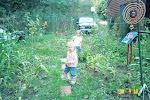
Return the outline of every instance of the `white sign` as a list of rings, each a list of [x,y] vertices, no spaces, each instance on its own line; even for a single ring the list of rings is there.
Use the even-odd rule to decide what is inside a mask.
[[[95,12],[95,7],[91,7],[91,12]]]

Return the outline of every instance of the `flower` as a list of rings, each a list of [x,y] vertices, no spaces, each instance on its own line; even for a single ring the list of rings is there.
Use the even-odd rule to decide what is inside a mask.
[[[45,21],[45,24],[47,24],[47,21]]]
[[[38,22],[39,24],[40,21],[37,17],[36,19]]]

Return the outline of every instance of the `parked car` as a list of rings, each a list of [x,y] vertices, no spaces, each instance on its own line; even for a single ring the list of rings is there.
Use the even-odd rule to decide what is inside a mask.
[[[98,25],[96,23],[93,19],[92,17],[80,17],[76,24],[77,24],[78,29],[82,31],[80,32],[87,33],[92,33],[92,29],[91,31],[92,26],[96,27],[96,29],[98,29]]]

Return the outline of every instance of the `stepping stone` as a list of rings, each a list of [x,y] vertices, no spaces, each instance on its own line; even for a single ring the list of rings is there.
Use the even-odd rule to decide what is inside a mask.
[[[73,93],[71,91],[71,86],[62,86],[60,87],[61,93],[62,96],[67,95],[67,96]]]

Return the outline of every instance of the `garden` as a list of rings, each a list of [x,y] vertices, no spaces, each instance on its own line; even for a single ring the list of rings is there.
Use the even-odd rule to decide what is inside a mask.
[[[86,3],[85,0],[46,0],[36,0],[32,1],[16,0],[12,1],[6,0],[2,0],[1,14],[0,16],[1,28],[6,32],[0,33],[2,35],[6,34],[10,38],[4,39],[3,37],[0,41],[0,100],[17,100],[15,99],[23,100],[141,100],[142,96],[137,95],[141,88],[141,78],[139,60],[139,49],[138,40],[136,37],[133,43],[133,58],[132,63],[127,66],[127,44],[120,43],[127,33],[119,33],[125,31],[121,27],[119,31],[116,24],[113,25],[112,29],[109,28],[109,23],[106,25],[100,23],[101,20],[106,21],[106,12],[101,12],[106,10],[107,1],[103,0],[90,0]],[[82,44],[83,52],[78,54],[77,77],[77,82],[73,85],[70,84],[70,80],[63,81],[61,78],[63,71],[60,65],[65,64],[60,59],[66,58],[68,49],[67,44],[75,34],[76,30],[76,19],[81,16],[94,16],[98,25],[98,31],[92,26],[92,34],[82,34],[83,38]],[[150,42],[150,34],[141,33],[141,47],[143,79],[145,84],[149,87],[150,85],[150,47],[148,46]],[[71,95],[61,94],[61,86],[71,86]],[[90,12],[90,7],[94,5],[96,7],[102,6],[99,10],[98,14]],[[145,25],[144,30],[150,31],[146,24],[150,22],[149,18],[145,18],[141,24]],[[23,38],[11,38],[14,34],[18,34]],[[145,99],[148,100],[148,93],[145,92]]]

